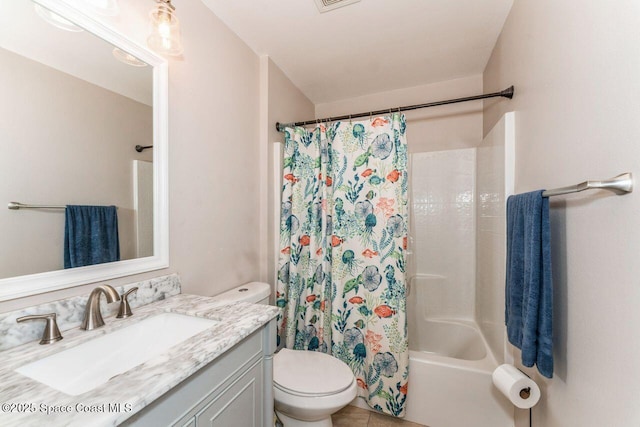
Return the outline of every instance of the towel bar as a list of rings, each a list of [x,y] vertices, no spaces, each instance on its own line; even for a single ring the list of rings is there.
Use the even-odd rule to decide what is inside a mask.
[[[610,179],[599,181],[586,181],[573,186],[569,186],[545,191],[542,194],[543,197],[548,197],[579,192],[591,189],[605,189],[613,191],[619,194],[625,194],[633,191],[633,180],[632,173],[624,173]]]
[[[9,202],[8,205],[8,209],[12,210],[27,209],[37,208],[42,209],[66,209],[66,206],[58,205],[38,205],[24,204],[17,202]]]
[[[41,205],[25,204],[18,202],[9,202],[7,207],[11,210],[30,209],[66,209],[66,205]],[[118,207],[115,208],[118,209]]]

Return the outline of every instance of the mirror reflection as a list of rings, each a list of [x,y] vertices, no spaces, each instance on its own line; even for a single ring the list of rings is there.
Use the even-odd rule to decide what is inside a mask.
[[[3,177],[0,186],[0,279],[63,269],[68,258],[80,254],[78,263],[68,262],[68,267],[153,256],[153,148],[137,152],[135,146],[153,146],[153,68],[122,52],[114,51],[114,47],[86,31],[67,31],[44,20],[30,0],[13,0],[2,3],[5,9],[0,19],[0,115],[0,168]],[[9,202],[53,206],[49,208],[24,208],[13,210],[5,208]],[[69,218],[67,205],[102,207],[80,210],[79,216]],[[117,217],[116,226],[109,214]]]

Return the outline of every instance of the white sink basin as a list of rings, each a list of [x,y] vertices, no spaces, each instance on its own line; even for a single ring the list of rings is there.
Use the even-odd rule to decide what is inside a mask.
[[[132,325],[109,333],[19,368],[15,371],[69,395],[76,396],[91,390],[105,383],[115,376],[123,373],[163,353],[175,345],[215,325],[218,321],[171,313],[164,313],[143,320]]]

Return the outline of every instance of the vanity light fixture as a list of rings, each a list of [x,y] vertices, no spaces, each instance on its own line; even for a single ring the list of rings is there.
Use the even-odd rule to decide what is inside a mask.
[[[72,32],[80,32],[85,31],[81,28],[66,19],[36,3],[34,3],[34,8],[37,14],[44,20],[50,24],[60,29]]]
[[[151,33],[147,39],[147,43],[149,47],[158,53],[171,56],[178,56],[182,54],[183,49],[180,37],[180,29],[179,22],[175,14],[175,7],[171,4],[171,0],[156,0],[157,6],[150,12],[151,26],[152,26]]]
[[[116,47],[112,52],[114,57],[120,61],[126,64],[137,67],[146,67],[147,65],[145,62],[141,61],[137,58],[130,54]]]

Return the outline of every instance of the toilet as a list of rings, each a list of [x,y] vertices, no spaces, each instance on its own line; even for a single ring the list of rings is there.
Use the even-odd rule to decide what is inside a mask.
[[[285,349],[274,354],[274,404],[277,415],[284,427],[332,427],[331,415],[346,406],[357,396],[357,384],[351,369],[343,362],[336,358],[320,352]],[[213,297],[216,299],[226,301],[241,301],[262,304],[269,304],[270,284],[258,282],[251,282]]]

